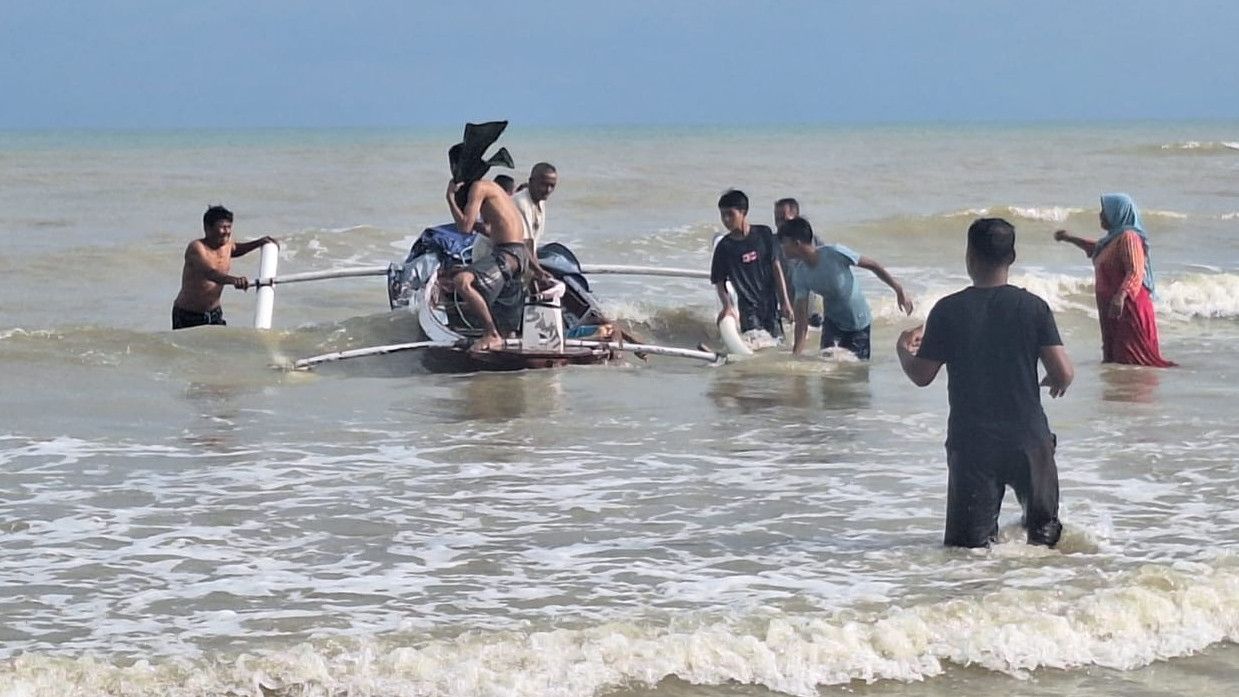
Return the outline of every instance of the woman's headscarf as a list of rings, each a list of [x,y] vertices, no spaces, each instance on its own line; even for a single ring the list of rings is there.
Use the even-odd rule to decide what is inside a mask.
[[[1107,228],[1107,234],[1098,240],[1093,251],[1093,256],[1099,254],[1103,248],[1115,240],[1124,232],[1130,230],[1138,234],[1143,244],[1145,253],[1145,264],[1143,284],[1152,294],[1155,290],[1155,285],[1149,250],[1148,236],[1143,227],[1138,209],[1129,195],[1121,193],[1110,193],[1101,195],[1100,201]]]

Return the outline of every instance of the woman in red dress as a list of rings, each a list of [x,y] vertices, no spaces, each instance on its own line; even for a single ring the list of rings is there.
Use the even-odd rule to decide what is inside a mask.
[[[1094,261],[1096,302],[1098,307],[1103,345],[1103,362],[1160,367],[1176,366],[1161,356],[1152,296],[1155,286],[1149,255],[1148,238],[1133,200],[1125,194],[1106,194],[1101,196],[1100,224],[1108,233],[1096,241],[1070,235],[1065,229],[1054,232],[1054,240],[1070,242],[1080,248]]]

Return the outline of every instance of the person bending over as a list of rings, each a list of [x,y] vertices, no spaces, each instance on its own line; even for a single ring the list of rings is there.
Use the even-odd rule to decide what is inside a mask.
[[[457,229],[464,230],[470,229],[479,216],[488,229],[492,248],[489,254],[474,259],[472,264],[455,274],[453,282],[471,314],[479,319],[483,326],[483,335],[470,348],[471,352],[503,349],[504,339],[495,322],[492,308],[495,300],[513,285],[521,285],[529,263],[529,252],[525,241],[525,229],[520,213],[510,197],[502,187],[492,181],[478,180],[468,184],[453,180],[448,183],[446,198]],[[456,201],[457,194],[468,185],[466,202],[463,211]]]
[[[869,359],[872,316],[870,308],[852,271],[853,265],[869,270],[895,291],[898,306],[909,315],[913,310],[913,304],[898,281],[878,262],[839,244],[816,245],[813,229],[807,219],[798,217],[787,220],[777,231],[784,256],[797,262],[792,265],[792,283],[795,299],[794,312],[796,317],[794,334],[793,353],[802,353],[808,326],[808,307],[811,293],[822,296],[824,308],[820,347],[824,349],[837,345],[850,351],[862,359]]]

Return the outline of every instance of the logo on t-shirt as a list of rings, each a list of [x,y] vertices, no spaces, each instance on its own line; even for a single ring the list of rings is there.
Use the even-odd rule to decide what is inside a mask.
[[[742,263],[751,263],[757,261],[758,257],[758,252],[755,250],[751,250],[742,254],[741,259]]]

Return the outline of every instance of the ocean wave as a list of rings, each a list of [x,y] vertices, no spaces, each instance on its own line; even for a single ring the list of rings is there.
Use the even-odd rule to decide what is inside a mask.
[[[1177,319],[1207,318],[1212,319],[1231,319],[1239,317],[1239,274],[1193,274],[1187,276],[1165,280],[1158,287],[1158,312]]]
[[[1158,150],[1172,152],[1199,153],[1230,153],[1239,152],[1239,142],[1231,141],[1196,141],[1192,140],[1163,144],[1159,146]]]
[[[1007,219],[1020,219],[1047,222],[1065,222],[1070,216],[1086,213],[1089,209],[1057,206],[1000,206],[970,208],[948,212],[935,217],[946,218],[963,218],[996,217]]]
[[[992,594],[870,613],[774,614],[722,619],[681,619],[658,623],[618,621],[584,628],[518,632],[472,632],[450,639],[421,640],[384,637],[299,646],[288,650],[230,658],[144,660],[122,666],[93,657],[69,658],[30,652],[0,663],[0,694],[38,697],[64,694],[119,695],[372,695],[589,697],[622,688],[652,687],[671,677],[698,685],[745,684],[803,697],[815,696],[821,686],[884,680],[911,682],[939,676],[949,666],[970,666],[1021,678],[1037,668],[1069,669],[1090,666],[1129,671],[1160,660],[1194,654],[1218,642],[1239,640],[1239,569],[1225,556],[1210,563],[1181,562],[1172,566],[1149,565],[1114,579],[1103,589],[1074,594],[1061,590],[1006,589]]]
[[[998,217],[1010,220],[1025,220],[1041,222],[1063,223],[1074,217],[1087,215],[1095,218],[1097,209],[1065,206],[1032,206],[998,205],[996,206],[963,209],[948,212],[935,217],[951,219],[986,217]],[[1170,210],[1144,209],[1141,213],[1145,218],[1183,220],[1190,216],[1186,213]]]
[[[1239,319],[1239,273],[1202,273],[1178,276],[1160,275],[1156,308],[1158,316],[1163,319],[1185,321],[1201,319]],[[1050,273],[1026,273],[1012,276],[1011,283],[1042,297],[1055,312],[1077,312],[1096,317],[1093,277]],[[963,288],[967,283],[961,280],[957,285],[934,285],[914,294],[913,299],[917,306],[915,315],[923,319],[938,300]],[[899,321],[905,317],[890,293],[876,293],[870,296],[874,317],[884,321]]]

